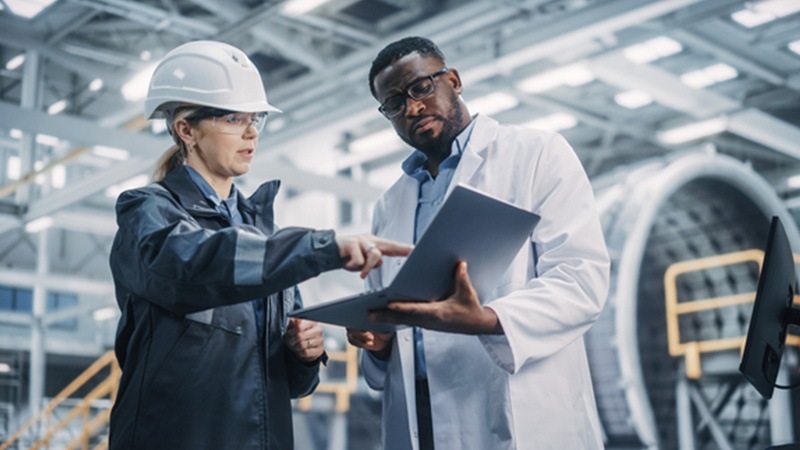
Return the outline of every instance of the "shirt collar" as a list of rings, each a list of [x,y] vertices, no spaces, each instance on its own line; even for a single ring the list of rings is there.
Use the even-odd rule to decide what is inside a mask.
[[[402,164],[402,170],[408,175],[414,177],[424,176],[427,172],[427,168],[426,164],[428,159],[424,153],[416,149]],[[460,158],[469,143],[471,136],[478,114],[475,114],[471,119],[470,123],[457,135],[452,144],[450,157],[445,160],[446,161],[453,157]]]
[[[204,178],[194,169],[188,165],[184,165],[185,169],[194,183],[200,190],[208,201],[212,203],[214,207],[218,208],[223,202],[223,201],[216,192]],[[233,184],[228,199],[224,200],[229,210],[238,207],[238,196],[235,195],[236,189]]]

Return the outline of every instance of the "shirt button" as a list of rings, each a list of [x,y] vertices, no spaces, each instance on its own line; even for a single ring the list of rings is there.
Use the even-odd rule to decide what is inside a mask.
[[[409,336],[404,336],[404,339],[407,343],[410,339]]]

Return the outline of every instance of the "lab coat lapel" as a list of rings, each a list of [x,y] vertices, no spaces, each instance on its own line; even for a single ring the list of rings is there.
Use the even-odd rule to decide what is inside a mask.
[[[471,181],[473,177],[484,162],[485,157],[485,153],[489,146],[496,138],[498,127],[498,122],[486,116],[478,115],[474,120],[476,121],[471,136],[467,145],[462,154],[461,159],[452,180],[449,185],[447,195],[460,183],[472,185]]]
[[[383,237],[400,242],[412,244],[414,235],[415,219],[419,188],[418,182],[410,176],[404,175],[397,184],[397,192],[386,198],[386,211],[389,212],[391,218],[386,222],[385,232],[381,233]],[[388,286],[394,278],[405,260],[405,258],[385,258],[386,260],[382,266],[382,278],[384,286]]]
[[[395,187],[391,189],[384,198],[386,203],[385,208],[388,219],[385,225],[384,232],[380,233],[382,237],[406,243],[413,243],[415,224],[415,217],[419,192],[419,183],[411,177],[404,174]],[[414,354],[412,328],[397,330],[395,341],[396,349],[400,355],[398,362],[402,374],[408,424],[416,424],[414,373]],[[380,269],[384,287],[388,285],[394,279],[406,258],[393,258],[385,257],[384,262]]]

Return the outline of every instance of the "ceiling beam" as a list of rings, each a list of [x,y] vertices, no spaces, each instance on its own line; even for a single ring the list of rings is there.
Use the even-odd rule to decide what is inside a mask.
[[[194,3],[232,23],[247,23],[250,32],[258,39],[276,50],[284,57],[289,60],[296,61],[308,67],[314,71],[319,71],[325,68],[325,62],[323,58],[309,47],[297,42],[297,37],[293,38],[275,27],[265,27],[263,22],[249,20],[251,16],[267,17],[278,14],[283,5],[265,4],[258,12],[251,11],[236,2],[225,2],[218,0],[190,0]],[[241,31],[245,31],[248,27],[235,27]],[[255,25],[261,25],[255,29]]]
[[[590,60],[588,66],[594,75],[607,84],[618,87],[622,90],[635,90],[646,92],[658,103],[696,118],[705,118],[741,108],[739,103],[726,97],[707,90],[695,89],[683,83],[678,77],[673,74],[653,65],[637,64],[627,59],[621,51],[615,51]]]
[[[144,3],[126,0],[70,0],[70,1],[111,14],[116,15],[151,26],[154,29],[161,30],[193,38],[210,37],[218,32],[218,27],[203,21],[177,14],[154,7]]]

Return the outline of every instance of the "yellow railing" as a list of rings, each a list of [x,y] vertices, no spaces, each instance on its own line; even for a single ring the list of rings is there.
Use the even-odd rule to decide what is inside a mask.
[[[335,408],[336,412],[345,412],[349,410],[350,404],[350,395],[356,391],[357,385],[358,370],[357,357],[357,349],[346,343],[346,350],[337,352],[328,352],[329,361],[345,362],[345,377],[343,381],[331,381],[321,382],[314,392],[314,395],[322,393],[334,394],[336,399]],[[300,411],[306,411],[311,408],[312,396],[308,396],[299,400],[297,406]]]
[[[82,419],[82,432],[66,445],[65,450],[80,448],[88,450],[90,438],[96,434],[109,421],[110,407],[90,417],[91,410],[93,401],[108,397],[112,403],[115,399],[121,372],[112,350],[102,356],[59,393],[53,399],[46,407],[24,425],[7,440],[0,445],[0,450],[5,450],[29,430],[41,422],[44,431],[41,437],[31,446],[30,450],[48,447],[51,440],[58,431],[66,427],[76,419]],[[94,389],[66,414],[66,416],[55,425],[51,425],[56,407],[82,387],[98,373],[107,368],[111,369],[109,375],[98,384]],[[106,440],[94,447],[94,450],[104,450],[109,446]]]
[[[109,351],[96,361],[65,388],[41,411],[4,442],[0,446],[0,450],[6,450],[39,423],[44,431],[39,439],[31,445],[30,450],[47,448],[57,432],[76,420],[82,420],[82,432],[65,446],[63,450],[73,450],[78,448],[88,450],[90,439],[109,422],[110,406],[91,417],[92,402],[99,399],[110,398],[112,405],[115,400],[121,373],[113,351]],[[314,394],[335,394],[335,408],[337,412],[347,412],[350,406],[350,395],[356,391],[358,374],[357,361],[357,349],[348,344],[344,351],[328,352],[329,361],[345,363],[345,378],[341,380],[333,380],[320,383]],[[111,369],[109,375],[104,379],[56,424],[52,425],[54,412],[57,407],[101,371],[107,368]],[[298,410],[307,411],[311,408],[312,395],[298,400]],[[93,450],[106,450],[109,443],[105,440],[95,446]]]
[[[701,353],[716,352],[737,349],[742,352],[745,341],[745,335],[721,339],[682,342],[680,338],[679,321],[680,315],[755,302],[755,292],[691,301],[679,302],[677,295],[677,281],[679,276],[691,272],[701,271],[731,265],[753,263],[757,264],[760,272],[764,254],[763,250],[753,249],[744,251],[675,263],[669,266],[664,277],[666,316],[669,354],[673,357],[684,356],[687,377],[691,379],[699,379],[702,375],[700,360]],[[800,346],[800,337],[790,334],[786,341],[788,345]],[[800,263],[800,257],[795,256],[795,263]],[[797,295],[794,300],[795,304],[799,304]]]

